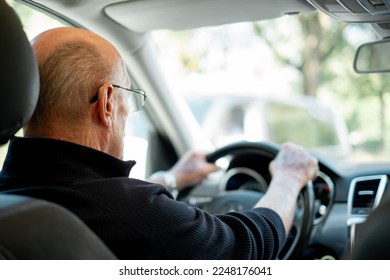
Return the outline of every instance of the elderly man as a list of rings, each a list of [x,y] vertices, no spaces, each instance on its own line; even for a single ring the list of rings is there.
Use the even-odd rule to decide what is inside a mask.
[[[35,113],[25,129],[25,137],[12,139],[0,178],[0,190],[37,197],[58,203],[74,212],[103,240],[120,259],[271,259],[276,258],[285,241],[285,237],[291,226],[297,197],[302,188],[315,174],[318,168],[316,159],[296,145],[286,143],[270,166],[273,178],[266,194],[252,210],[215,216],[174,200],[170,192],[162,185],[128,178],[134,162],[121,160],[122,156],[125,121],[129,112],[141,109],[144,101],[144,92],[130,90],[130,81],[124,64],[118,52],[107,40],[87,31],[74,28],[57,28],[42,33],[33,40],[33,48],[39,64],[41,80],[40,98]],[[206,162],[203,155],[189,153],[170,170],[179,189],[199,181],[218,168],[214,165]],[[153,180],[164,182],[164,178],[155,176]]]

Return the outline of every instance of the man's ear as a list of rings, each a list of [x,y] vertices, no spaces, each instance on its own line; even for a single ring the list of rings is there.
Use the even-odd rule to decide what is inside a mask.
[[[99,88],[98,97],[97,107],[99,118],[104,126],[111,126],[112,118],[111,118],[113,111],[112,113],[113,107],[113,88],[111,84],[109,83],[105,83]]]

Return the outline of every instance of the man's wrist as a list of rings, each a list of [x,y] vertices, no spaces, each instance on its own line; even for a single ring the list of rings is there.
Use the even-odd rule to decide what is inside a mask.
[[[163,185],[171,192],[176,189],[177,185],[176,178],[171,172],[167,171],[157,171],[151,175],[149,179],[154,182],[155,182],[159,183]]]

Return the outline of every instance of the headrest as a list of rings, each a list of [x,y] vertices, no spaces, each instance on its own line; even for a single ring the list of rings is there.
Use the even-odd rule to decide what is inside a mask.
[[[18,17],[11,7],[6,4],[4,0],[0,0],[0,36],[1,40],[0,49],[0,144],[7,142],[12,135],[13,135],[29,120],[33,113],[39,96],[39,73],[34,54],[26,35],[23,30],[22,25]]]

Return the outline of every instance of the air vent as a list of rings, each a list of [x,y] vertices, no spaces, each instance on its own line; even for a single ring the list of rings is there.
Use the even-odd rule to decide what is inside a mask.
[[[357,182],[355,186],[352,203],[352,214],[368,214],[374,206],[376,195],[379,187],[380,179],[376,180],[370,180]]]
[[[362,177],[354,179],[351,184],[348,203],[349,205],[349,214],[352,216],[358,215],[359,216],[368,216],[373,209],[379,204],[380,199],[381,199],[387,184],[387,176],[376,176]]]

